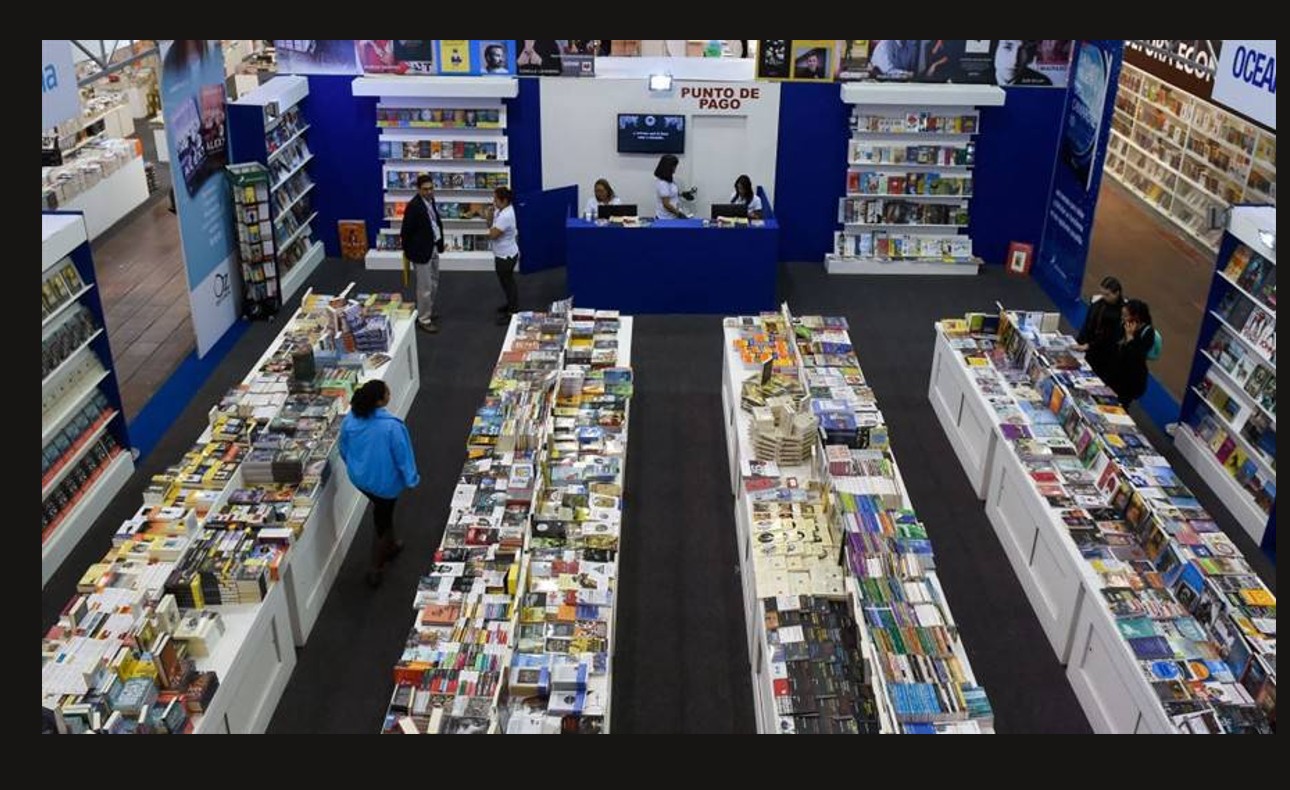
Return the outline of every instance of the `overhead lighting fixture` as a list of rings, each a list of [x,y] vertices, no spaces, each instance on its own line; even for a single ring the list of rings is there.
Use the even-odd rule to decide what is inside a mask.
[[[648,86],[650,91],[657,92],[666,92],[672,90],[673,84],[673,79],[671,74],[654,74],[649,77]]]
[[[1269,250],[1275,251],[1276,233],[1265,229],[1260,229],[1258,232],[1260,240]]]

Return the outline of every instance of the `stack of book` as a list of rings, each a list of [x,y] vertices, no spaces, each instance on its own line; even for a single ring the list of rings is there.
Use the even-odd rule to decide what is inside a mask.
[[[766,615],[765,637],[779,732],[907,732],[960,733],[993,731],[993,714],[987,697],[975,680],[935,572],[935,564],[927,534],[911,507],[889,446],[885,421],[859,364],[843,318],[813,316],[794,317],[786,309],[767,320],[729,319],[726,327],[739,329],[738,342],[751,333],[765,333],[757,342],[772,349],[782,342],[790,357],[782,369],[791,370],[805,396],[800,413],[819,421],[811,441],[818,464],[796,466],[786,478],[778,465],[743,459],[744,492],[748,499],[754,597]],[[756,437],[758,419],[773,425],[775,414],[764,407],[751,408],[751,434]],[[808,657],[833,659],[828,670],[794,663]]]
[[[1270,732],[1275,720],[1275,598],[1203,508],[1074,349],[1074,339],[1052,333],[1039,315],[1007,313],[986,318],[978,315],[941,325],[973,370],[975,381],[989,384],[989,399],[1007,441],[1029,472],[1035,486],[1066,527],[1073,541],[1101,581],[1100,595],[1170,718],[1182,732]]]
[[[422,579],[413,603],[418,615],[394,672],[395,687],[383,727],[386,733],[481,733],[498,731],[497,702],[509,669],[523,552],[536,490],[536,468],[542,452],[568,332],[568,309],[545,313],[521,313],[514,318],[483,405],[478,410],[467,441],[467,458],[452,499],[450,516],[431,571]]]
[[[203,712],[218,684],[212,673],[198,673],[189,642],[172,636],[183,631],[184,615],[171,595],[152,601],[142,591],[111,587],[74,597],[42,640],[42,703],[53,712],[60,732],[76,734],[88,732],[129,733],[181,733],[191,731],[191,715]],[[208,625],[207,636],[215,629],[222,625]]]
[[[43,644],[42,697],[61,719],[63,731],[180,732],[192,729],[185,714],[200,714],[219,686],[214,673],[197,673],[191,659],[208,655],[224,630],[218,614],[207,607],[263,601],[288,550],[307,522],[330,471],[328,463],[351,392],[369,355],[330,353],[340,332],[339,313],[349,313],[344,321],[381,324],[408,316],[399,295],[360,295],[349,301],[311,294],[257,367],[209,412],[209,428],[180,461],[154,476],[144,494],[144,506],[117,529],[110,551],[82,575],[76,596]],[[188,671],[148,672],[154,656],[150,649],[163,635],[186,658]],[[318,366],[311,376],[300,376],[296,359],[303,348],[337,367]],[[114,683],[130,687],[122,707],[114,708]],[[176,610],[175,618],[148,618],[151,609]],[[135,676],[143,674],[154,684],[150,690]],[[134,631],[124,627],[127,613]],[[69,673],[59,662],[78,669]]]
[[[629,400],[633,390],[632,372],[618,352],[629,342],[616,312],[575,309],[571,312],[570,331],[554,402],[546,449],[535,472],[538,491],[525,554],[524,584],[502,725],[507,733],[600,733],[606,731],[610,691],[609,667],[612,654]]]
[[[798,595],[784,595],[763,600],[764,613],[775,702],[781,734],[877,734],[880,730],[878,711],[872,688],[864,678],[865,662],[860,650],[857,627],[847,602],[839,599]]]
[[[751,414],[750,431],[756,459],[763,461],[772,461],[786,465],[802,465],[812,458],[817,439],[820,422],[814,414],[800,410],[791,397],[775,396],[767,399],[767,406],[754,406],[749,410]]]

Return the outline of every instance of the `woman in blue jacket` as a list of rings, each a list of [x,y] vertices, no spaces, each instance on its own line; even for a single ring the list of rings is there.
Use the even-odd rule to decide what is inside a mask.
[[[404,422],[386,410],[391,395],[387,386],[382,380],[372,380],[362,385],[352,396],[349,413],[343,419],[339,440],[339,451],[351,481],[374,505],[375,535],[367,581],[374,588],[381,583],[385,564],[402,550],[404,544],[393,536],[393,513],[399,495],[404,489],[418,486],[419,477],[408,430]]]

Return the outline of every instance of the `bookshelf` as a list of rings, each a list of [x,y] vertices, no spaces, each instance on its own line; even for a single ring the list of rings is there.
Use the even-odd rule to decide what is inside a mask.
[[[435,197],[443,222],[446,250],[440,256],[440,271],[493,271],[486,213],[494,187],[511,186],[507,139],[507,108],[504,100],[517,96],[518,82],[510,77],[362,77],[353,81],[354,96],[377,96],[376,113],[384,195],[381,215],[386,226],[378,231],[376,243],[365,258],[368,270],[402,270],[401,218],[406,202],[415,195],[416,178],[427,173],[435,180]]]
[[[309,93],[308,78],[292,75],[276,77],[228,104],[231,161],[237,166],[257,164],[267,171],[267,217],[260,216],[250,226],[266,220],[271,226],[271,233],[261,235],[261,247],[240,245],[245,278],[248,263],[252,265],[254,281],[246,284],[249,292],[255,293],[263,283],[277,281],[276,309],[289,300],[325,257],[324,244],[317,238],[313,224],[318,215],[311,204],[317,192],[310,166],[314,158],[308,144],[309,127],[303,107]],[[239,221],[239,233],[248,228],[245,222]],[[236,181],[238,171],[230,166],[230,172]],[[262,211],[265,201],[256,197]],[[275,299],[271,293],[263,298]]]
[[[85,220],[82,213],[43,213],[42,226],[42,587],[49,579],[130,477],[134,468],[126,424],[93,265]]]
[[[833,252],[824,258],[829,274],[976,274],[982,261],[974,255],[970,236],[963,232],[969,226],[975,158],[975,137],[980,131],[979,106],[1003,106],[1007,95],[1001,87],[978,85],[922,85],[850,83],[841,86],[843,103],[853,105],[847,154],[846,193],[840,200]]]
[[[1094,730],[1101,733],[1268,732],[1275,717],[1275,598],[1241,556],[1240,549],[1218,527],[1137,428],[1072,348],[1074,340],[1059,334],[1057,313],[973,313],[937,324],[938,367],[933,369],[933,402],[962,388],[975,389],[988,399],[991,429],[979,454],[990,458],[985,508],[995,532]],[[1172,679],[1170,665],[1200,653],[1214,660],[1216,672]],[[939,415],[952,441],[975,442],[973,433]],[[1171,679],[1191,682],[1165,689]]]
[[[1223,233],[1209,228],[1209,209],[1244,203],[1276,205],[1276,135],[1127,63],[1121,71],[1105,168],[1113,178],[1200,244],[1217,254]]]
[[[1276,261],[1275,248],[1267,245],[1260,231],[1275,233],[1275,206],[1235,206],[1220,242],[1217,262],[1175,440],[1178,449],[1256,543],[1262,544],[1275,515],[1276,457]]]

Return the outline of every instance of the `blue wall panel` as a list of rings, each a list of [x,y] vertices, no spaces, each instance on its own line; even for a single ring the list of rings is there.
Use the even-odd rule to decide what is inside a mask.
[[[976,152],[969,232],[974,242],[974,252],[987,263],[1000,265],[1004,262],[1009,244],[1014,241],[1029,243],[1038,249],[1045,222],[1062,116],[1067,92],[1060,88],[1008,88],[1005,106],[981,108],[981,132],[976,138]]]
[[[508,139],[509,161],[512,177],[512,189],[516,195],[537,192],[543,190],[541,144],[540,101],[540,85],[542,80],[538,78],[520,78],[517,98],[507,101],[507,125],[506,134]]]
[[[1038,246],[1044,223],[1066,94],[1065,89],[1010,88],[1005,107],[982,109],[982,133],[978,136],[971,227],[976,253],[988,263],[1002,264],[1011,241],[1025,241]],[[781,227],[781,261],[820,261],[831,250],[839,199],[845,192],[846,155],[851,107],[842,103],[838,84],[782,84],[776,185],[776,208]]]
[[[842,103],[839,85],[783,83],[781,87],[781,98],[774,208],[780,227],[780,260],[792,262],[820,262],[833,248],[833,235],[837,225],[839,199],[845,194],[850,107]]]
[[[337,220],[360,219],[367,221],[368,247],[374,246],[377,232],[382,226],[383,194],[375,111],[377,100],[371,97],[354,97],[351,90],[352,76],[330,75],[309,75],[309,95],[304,102],[304,116],[310,127],[305,136],[315,157],[310,169],[317,186],[313,193],[313,206],[319,212],[314,224],[315,236],[323,242],[328,256],[340,256]]]

